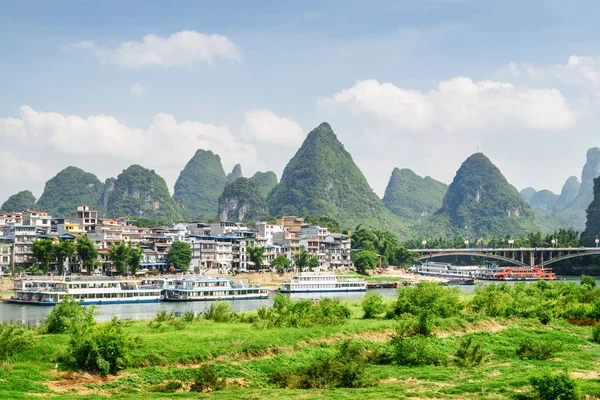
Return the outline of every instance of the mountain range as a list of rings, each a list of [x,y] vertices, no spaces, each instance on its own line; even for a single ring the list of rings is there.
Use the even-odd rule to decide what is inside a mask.
[[[209,220],[217,218],[235,221],[264,219],[269,216],[286,215],[325,217],[339,222],[341,228],[352,229],[361,224],[380,229],[389,229],[404,235],[438,236],[443,235],[464,235],[470,237],[520,235],[540,229],[548,231],[562,227],[584,230],[587,210],[594,197],[594,178],[600,175],[600,149],[594,147],[588,151],[580,182],[575,176],[567,179],[559,196],[548,190],[524,189],[519,193],[506,179],[498,168],[482,153],[473,154],[460,167],[449,186],[430,177],[421,177],[411,170],[394,168],[382,200],[374,193],[366,179],[328,123],[322,123],[308,134],[304,142],[285,168],[279,182],[273,171],[257,172],[250,178],[243,178],[241,165],[237,164],[229,174],[225,173],[219,155],[207,150],[199,149],[183,168],[175,184],[172,197],[163,178],[154,171],[138,165],[132,165],[115,178],[109,178],[103,183],[94,175],[73,166],[67,167],[46,183],[43,194],[37,201],[31,192],[23,191],[11,196],[0,209],[11,212],[34,208],[47,211],[54,217],[66,217],[78,205],[84,204],[98,209],[101,215],[112,217],[143,217],[166,223],[181,220]]]

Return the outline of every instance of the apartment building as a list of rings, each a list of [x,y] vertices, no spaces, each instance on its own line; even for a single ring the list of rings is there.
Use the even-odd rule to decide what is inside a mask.
[[[41,211],[28,210],[23,213],[22,225],[30,226],[34,226],[38,231],[43,232],[47,232],[51,230],[52,224],[52,218],[47,212]]]
[[[262,238],[266,238],[269,245],[273,244],[273,235],[276,233],[280,233],[284,231],[284,227],[282,225],[270,224],[266,222],[258,222],[256,225],[257,236]]]
[[[9,275],[11,272],[12,258],[13,244],[12,240],[6,238],[0,237],[0,275]]]
[[[325,237],[323,241],[320,241],[320,251],[324,256],[322,266],[328,269],[347,269],[353,266],[351,258],[351,244],[350,240],[347,236],[342,234],[332,233]]]
[[[224,272],[240,272],[248,270],[247,248],[249,239],[243,236],[197,236],[191,235],[186,237],[186,241],[193,249],[192,268],[196,272],[202,269],[218,269]]]
[[[99,223],[98,210],[94,210],[87,206],[82,205],[77,207],[75,211],[70,213],[68,221],[72,223],[77,223],[86,232],[94,229],[93,227]]]
[[[32,246],[37,234],[37,227],[33,225],[11,225],[3,228],[3,237],[7,240],[11,241],[13,245],[11,262],[15,266],[26,268],[32,265],[34,261],[33,257]]]
[[[295,233],[300,232],[301,228],[304,223],[304,218],[292,216],[283,216],[285,217],[280,217],[276,219],[277,225],[283,226],[284,230],[290,231]]]

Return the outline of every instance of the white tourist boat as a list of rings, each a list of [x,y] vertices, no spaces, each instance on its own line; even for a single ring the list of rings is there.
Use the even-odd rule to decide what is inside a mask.
[[[339,277],[334,273],[303,272],[297,274],[289,281],[285,281],[282,286],[279,292],[286,293],[307,293],[330,292],[362,292],[366,291],[366,282],[363,278],[343,277]]]
[[[162,289],[150,287],[142,287],[139,281],[133,280],[120,280],[116,278],[104,277],[74,277],[40,278],[33,277],[14,280],[15,295],[6,301],[12,303],[40,305],[46,305],[50,306],[58,304],[64,297],[69,296],[85,305],[98,304],[116,304],[160,302]]]
[[[269,289],[255,285],[249,284],[243,281],[235,281],[229,278],[207,277],[200,278],[176,279],[172,286],[166,288],[163,293],[163,301],[202,301],[225,300],[260,299],[268,299]]]
[[[439,277],[458,278],[474,278],[478,276],[482,270],[479,266],[456,266],[448,263],[436,262],[426,262],[421,265],[416,265],[408,269],[407,271],[421,275],[426,275]]]

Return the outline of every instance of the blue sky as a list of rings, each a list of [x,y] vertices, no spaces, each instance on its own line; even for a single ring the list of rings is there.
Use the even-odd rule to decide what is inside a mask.
[[[558,191],[569,175],[580,175],[587,148],[600,144],[597,131],[600,82],[600,48],[597,18],[600,4],[590,1],[469,1],[465,0],[252,2],[240,1],[203,2],[193,1],[20,1],[0,1],[0,49],[2,69],[0,76],[0,201],[19,190],[30,189],[39,197],[45,181],[67,166],[76,165],[106,180],[134,162],[158,170],[171,187],[182,168],[198,147],[218,152],[227,171],[240,161],[247,176],[259,170],[274,170],[279,176],[306,134],[323,121],[329,121],[373,187],[381,196],[393,167],[407,168],[449,183],[461,162],[479,146],[518,188],[530,186]]]

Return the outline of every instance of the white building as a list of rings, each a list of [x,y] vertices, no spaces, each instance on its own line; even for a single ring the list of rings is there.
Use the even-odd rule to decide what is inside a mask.
[[[12,252],[12,259],[11,261],[14,266],[18,266],[26,268],[32,265],[34,261],[33,256],[32,246],[37,234],[37,227],[32,225],[11,225],[4,228],[3,237],[13,243]]]
[[[186,242],[192,247],[193,253],[192,264],[191,269],[195,272],[204,269],[219,269],[224,272],[240,272],[248,270],[247,248],[249,239],[242,236],[191,236],[186,237]]]
[[[37,230],[44,231],[50,231],[51,227],[52,218],[47,212],[41,211],[28,210],[23,213],[22,225],[34,226]]]
[[[98,210],[93,210],[88,206],[82,205],[77,207],[75,211],[70,213],[68,221],[72,223],[77,223],[85,232],[92,230],[94,226],[99,223]]]
[[[320,241],[320,253],[324,253],[323,266],[327,269],[351,268],[353,264],[351,258],[351,244],[350,240],[346,235],[340,234],[334,234],[332,233],[325,237],[324,241]]]
[[[259,222],[256,224],[257,236],[267,239],[267,244],[273,244],[273,234],[284,232],[284,228],[282,225],[270,224],[266,222]]]

